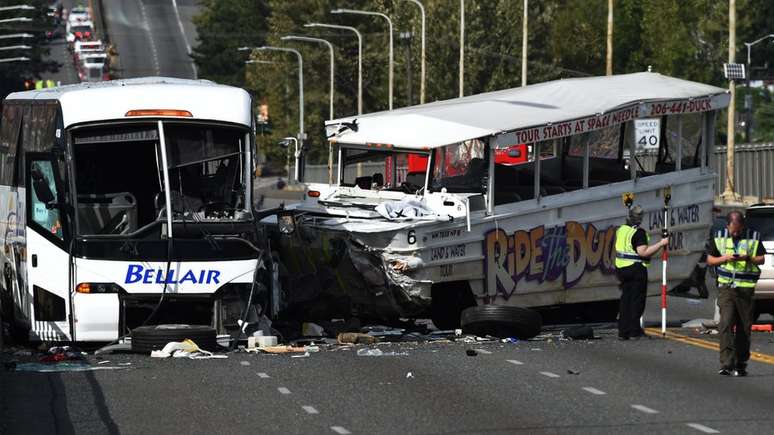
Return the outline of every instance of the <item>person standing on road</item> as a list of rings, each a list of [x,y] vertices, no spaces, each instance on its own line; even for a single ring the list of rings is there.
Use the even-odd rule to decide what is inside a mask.
[[[644,312],[646,303],[649,259],[668,243],[668,238],[664,238],[653,245],[649,245],[649,236],[645,230],[638,226],[642,223],[643,209],[638,205],[630,209],[626,224],[620,226],[616,232],[615,246],[616,252],[615,266],[622,292],[619,309],[618,335],[621,340],[641,337],[645,335],[640,325],[640,319]]]
[[[732,211],[726,216],[727,225],[726,230],[720,231],[708,242],[707,265],[717,267],[718,298],[717,302],[720,312],[720,320],[718,326],[720,338],[720,375],[747,376],[746,368],[750,353],[750,341],[754,312],[753,295],[756,283],[760,275],[759,265],[764,263],[765,250],[761,243],[757,232],[752,232],[745,227],[744,215],[738,211]]]

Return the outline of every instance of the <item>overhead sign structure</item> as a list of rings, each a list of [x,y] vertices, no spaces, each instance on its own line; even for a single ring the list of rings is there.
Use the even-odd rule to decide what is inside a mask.
[[[650,118],[646,119],[638,119],[634,120],[635,128],[635,139],[638,150],[656,150],[659,148],[660,136],[660,124],[661,120],[658,118]]]

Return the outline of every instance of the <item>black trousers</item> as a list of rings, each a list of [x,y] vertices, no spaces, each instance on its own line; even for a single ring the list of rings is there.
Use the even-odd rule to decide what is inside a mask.
[[[634,279],[623,279],[620,286],[622,291],[619,309],[619,316],[618,331],[619,337],[625,338],[642,335],[643,331],[640,325],[640,319],[644,312],[646,304],[647,286],[647,274],[641,274],[641,276],[631,277]]]
[[[720,362],[722,367],[728,369],[745,368],[750,356],[750,340],[754,314],[753,288],[732,288],[727,286],[719,285],[717,303],[720,310],[720,320],[718,327],[720,338]]]

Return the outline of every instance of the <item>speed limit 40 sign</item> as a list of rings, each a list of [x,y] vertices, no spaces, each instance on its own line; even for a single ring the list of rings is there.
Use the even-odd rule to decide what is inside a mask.
[[[656,150],[659,148],[660,136],[660,118],[649,118],[647,119],[638,119],[634,120],[635,126],[635,137],[637,149],[644,150]]]

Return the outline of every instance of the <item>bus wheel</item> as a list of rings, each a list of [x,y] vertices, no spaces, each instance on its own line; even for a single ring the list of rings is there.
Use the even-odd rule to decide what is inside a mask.
[[[465,281],[450,282],[434,284],[431,289],[431,319],[436,327],[441,330],[452,330],[460,327],[460,317],[463,310],[476,305],[476,301],[471,291],[469,284]]]
[[[168,324],[164,325],[143,326],[133,329],[131,335],[132,352],[149,354],[152,350],[161,350],[168,342],[181,342],[188,338],[196,343],[201,349],[212,351],[217,350],[216,332],[214,328],[203,325]]]
[[[528,339],[540,334],[542,327],[542,320],[540,314],[533,310],[520,307],[495,305],[484,305],[465,309],[461,316],[461,321],[463,332],[481,336],[489,335],[500,338],[515,337],[521,339]]]

